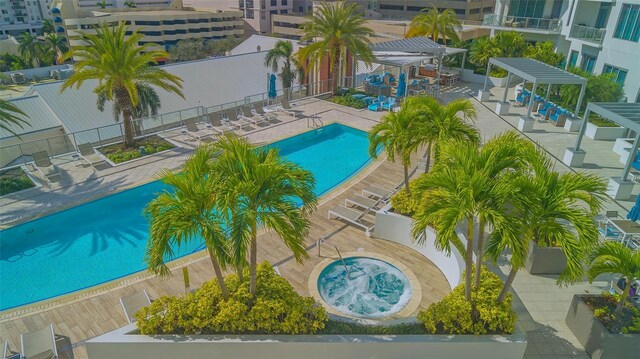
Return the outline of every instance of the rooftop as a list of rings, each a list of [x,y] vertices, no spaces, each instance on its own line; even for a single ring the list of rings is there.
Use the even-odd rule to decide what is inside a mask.
[[[500,67],[528,81],[540,84],[586,84],[587,80],[582,77],[559,68],[551,66],[542,62],[528,58],[490,58],[489,63]]]

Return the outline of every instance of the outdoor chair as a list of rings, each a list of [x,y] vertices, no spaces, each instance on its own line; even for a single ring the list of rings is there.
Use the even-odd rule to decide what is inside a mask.
[[[47,179],[51,181],[58,179],[62,176],[59,170],[55,165],[53,165],[47,152],[45,151],[39,151],[32,154],[36,167],[41,174]]]
[[[184,120],[185,129],[181,131],[181,134],[189,136],[198,140],[198,142],[204,142],[208,143],[215,142],[215,139],[211,137],[211,133],[205,133],[198,128],[194,118]]]
[[[122,297],[119,300],[124,312],[126,318],[129,323],[132,323],[136,321],[135,315],[138,311],[147,306],[151,304],[151,300],[145,289],[141,291],[128,296]]]
[[[23,359],[58,358],[58,356],[55,339],[53,324],[49,324],[48,326],[33,332],[25,333],[21,335],[21,355]]]
[[[227,121],[241,129],[244,127],[249,126],[252,124],[242,119],[237,116],[237,111],[235,108],[230,110],[225,110],[224,113],[227,119]]]
[[[364,218],[367,213],[359,211],[340,205],[333,208],[328,211],[328,219],[340,219],[344,221],[352,224],[365,230],[365,235],[370,236],[375,224],[373,221]]]
[[[252,123],[257,126],[261,124],[268,124],[268,121],[264,118],[253,113],[250,108],[249,106],[242,106],[240,109],[240,115],[239,117],[243,119]]]
[[[515,101],[517,106],[525,106],[528,102],[530,98],[530,94],[527,92],[524,91],[517,96]]]
[[[77,148],[80,156],[85,160],[92,166],[94,167],[97,165],[106,163],[106,160],[96,152],[93,146],[89,143],[85,143],[83,144],[79,144]]]
[[[537,114],[542,117],[547,121],[550,114],[551,113],[552,113],[555,107],[554,103],[548,101],[538,108]]]
[[[381,104],[379,100],[375,99],[374,99],[367,107],[369,111],[373,111],[376,112],[381,108]]]
[[[209,120],[213,130],[217,132],[222,135],[235,132],[236,127],[229,122],[223,120],[222,115],[220,112],[209,114]]]
[[[358,194],[355,194],[350,197],[345,199],[345,207],[356,207],[364,209],[371,209],[379,207],[381,205],[381,201],[379,199],[375,199]]]
[[[272,120],[276,120],[277,119],[277,115],[273,113],[269,112],[270,113],[266,112],[263,106],[256,102],[255,104],[254,102],[254,110],[256,114],[264,118],[268,123]]]
[[[392,97],[389,97],[386,101],[382,102],[381,105],[382,108],[390,111],[395,107],[396,99]]]
[[[284,96],[280,98],[280,105],[276,107],[276,111],[281,112],[283,112],[291,116],[295,116],[297,114],[296,113],[293,109],[288,100],[285,96]]]
[[[378,199],[386,199],[390,197],[393,193],[393,191],[375,185],[371,185],[361,191],[363,196],[372,197]]]
[[[563,127],[565,123],[568,111],[564,109],[560,108],[557,109],[557,110],[548,117],[548,121],[553,124],[557,127]]]

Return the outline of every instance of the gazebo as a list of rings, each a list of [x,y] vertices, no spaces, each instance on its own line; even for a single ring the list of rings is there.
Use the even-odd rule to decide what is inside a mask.
[[[518,125],[518,129],[523,132],[532,131],[535,121],[531,116],[538,86],[547,85],[545,101],[549,99],[550,92],[552,85],[580,85],[581,89],[574,113],[577,114],[581,106],[585,91],[587,82],[585,78],[530,58],[490,58],[487,67],[487,71],[483,89],[478,91],[478,101],[487,101],[490,95],[487,89],[492,64],[507,71],[507,75],[506,86],[502,101],[499,101],[496,106],[496,113],[503,116],[509,112],[509,103],[507,100],[509,86],[512,75],[516,76],[523,79],[523,91],[527,82],[533,83],[531,94],[528,105],[526,116],[520,118]]]
[[[627,179],[633,163],[637,156],[640,139],[640,103],[616,103],[618,102],[604,103],[590,102],[587,106],[581,126],[577,137],[575,146],[566,149],[563,161],[566,165],[573,167],[582,167],[587,152],[580,148],[589,117],[591,113],[595,113],[613,122],[634,132],[635,137],[621,175],[621,177],[612,177],[609,181],[607,192],[612,198],[620,200],[629,200],[634,184],[635,183]]]

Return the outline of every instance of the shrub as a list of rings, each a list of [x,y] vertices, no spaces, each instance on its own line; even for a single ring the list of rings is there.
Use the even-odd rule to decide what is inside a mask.
[[[152,335],[159,334],[311,334],[323,329],[328,318],[324,308],[316,304],[313,298],[300,296],[285,279],[277,275],[269,263],[265,262],[258,266],[257,277],[257,289],[255,299],[249,295],[249,281],[240,282],[236,274],[229,275],[225,280],[230,296],[228,300],[223,299],[216,280],[206,282],[202,287],[185,297],[165,296],[157,299],[149,306],[139,311],[136,315],[138,328],[142,334]]]
[[[582,297],[586,305],[592,310],[594,315],[611,333],[634,334],[640,334],[640,309],[635,306],[631,303],[627,301],[620,314],[616,316],[615,309],[620,299],[620,295],[606,292],[599,296],[586,296]]]
[[[413,182],[411,182],[409,186],[410,187],[411,195],[407,194],[405,190],[401,190],[391,197],[391,205],[394,211],[401,214],[412,217],[420,207],[422,196],[422,192],[417,190]]]
[[[360,99],[353,98],[350,93],[348,93],[342,96],[336,96],[331,99],[332,101],[333,102],[341,105],[350,107],[358,109],[362,109],[366,107],[366,102]]]
[[[473,290],[472,299],[477,311],[477,320],[472,320],[472,306],[465,298],[464,292],[465,288],[464,283],[459,285],[441,301],[430,306],[426,311],[422,311],[418,314],[418,318],[424,325],[428,333],[437,334],[510,334],[515,330],[516,317],[515,312],[511,309],[512,295],[508,294],[503,303],[497,304],[496,299],[503,285],[501,279],[495,274],[484,268],[482,268],[480,287]]]
[[[163,151],[174,147],[172,144],[158,136],[154,135],[137,141],[136,144],[139,148],[132,148],[122,149],[121,144],[116,144],[100,148],[99,151],[105,155],[114,163],[121,163],[147,155],[148,155]],[[144,146],[144,153],[139,149]]]
[[[0,196],[33,187],[35,186],[29,177],[19,168],[16,168],[1,172],[0,173]]]
[[[589,122],[599,127],[617,127],[619,126],[615,123],[610,121],[595,113],[591,113],[589,117]]]

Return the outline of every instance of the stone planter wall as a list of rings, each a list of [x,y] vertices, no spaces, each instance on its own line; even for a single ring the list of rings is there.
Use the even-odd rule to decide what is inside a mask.
[[[565,319],[568,326],[589,355],[594,359],[610,359],[637,358],[640,351],[640,334],[611,334],[598,319],[594,317],[593,312],[584,302],[581,295],[574,295],[569,311]]]
[[[560,274],[566,269],[566,257],[562,250],[558,247],[540,247],[532,241],[529,246],[529,251],[525,265],[530,274]]]
[[[463,81],[467,82],[480,84],[484,84],[485,79],[485,75],[475,74],[473,70],[467,69],[463,69],[461,76],[462,80]],[[506,83],[507,77],[502,78],[498,78],[489,76],[489,83],[495,87],[504,87]],[[512,83],[516,82],[515,78],[512,75]]]
[[[586,137],[596,140],[608,140],[612,141],[625,136],[627,132],[627,129],[620,127],[599,127],[591,123],[587,123],[585,134]]]

